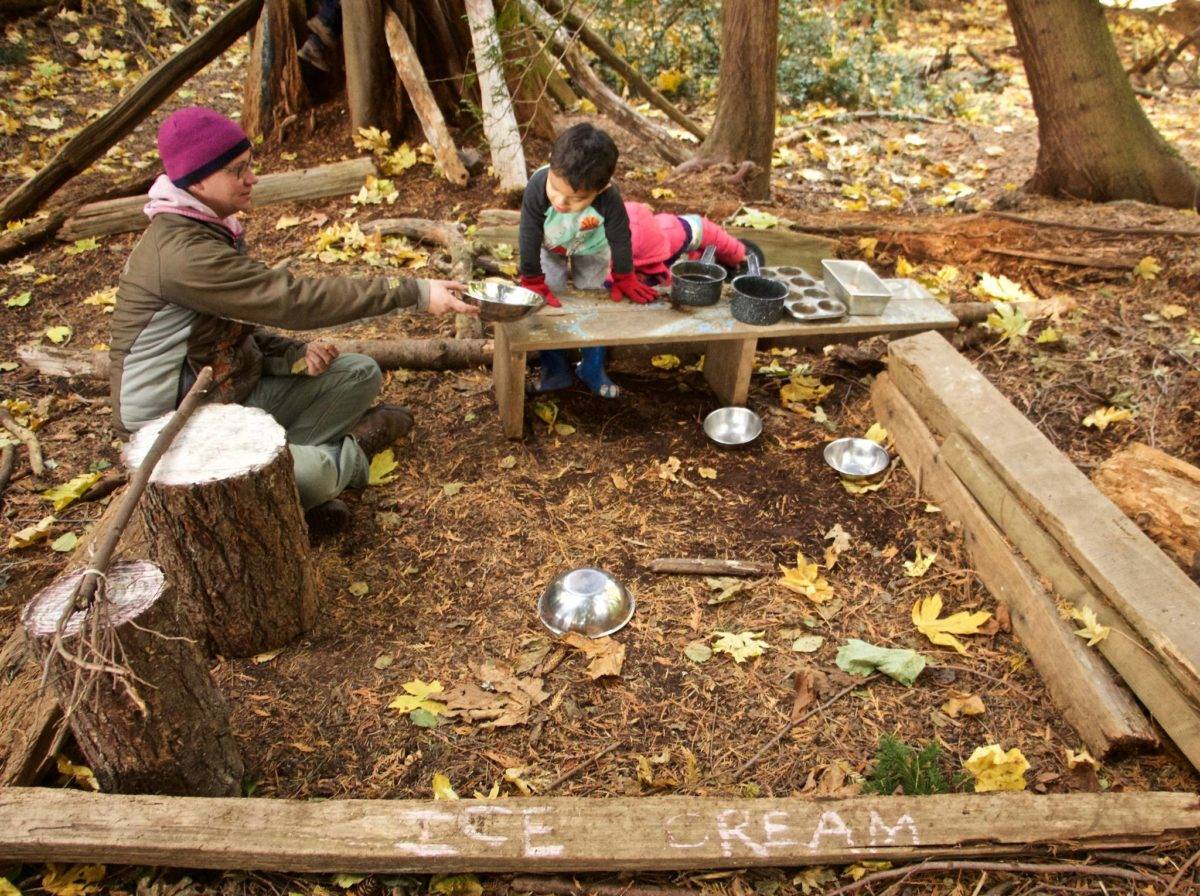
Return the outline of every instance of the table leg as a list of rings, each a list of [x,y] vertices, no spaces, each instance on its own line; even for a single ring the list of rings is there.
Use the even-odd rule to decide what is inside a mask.
[[[520,439],[523,434],[524,419],[523,415],[525,391],[526,351],[512,351],[509,347],[508,338],[503,324],[496,324],[493,357],[493,380],[500,420],[505,436],[511,439]]]
[[[745,406],[755,357],[757,337],[716,341],[707,344],[704,366],[705,378],[723,406]]]

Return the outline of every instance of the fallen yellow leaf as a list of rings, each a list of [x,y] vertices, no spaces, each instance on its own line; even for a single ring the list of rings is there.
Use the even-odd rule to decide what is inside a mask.
[[[433,715],[440,715],[446,713],[447,707],[445,703],[430,699],[431,696],[443,692],[443,687],[438,679],[428,683],[419,679],[415,679],[401,685],[407,694],[396,697],[388,704],[388,708],[404,712],[410,712],[417,709],[422,709]]]
[[[1019,749],[1015,747],[1006,752],[998,745],[994,744],[977,748],[964,764],[964,769],[974,777],[976,792],[1009,791],[1026,790],[1025,772],[1031,767]]]
[[[681,361],[677,356],[670,354],[660,354],[652,357],[651,362],[654,367],[665,370],[671,370],[677,368],[681,365]]]
[[[1157,259],[1153,256],[1148,255],[1142,258],[1134,267],[1132,273],[1136,276],[1148,281],[1154,280],[1162,272],[1162,268]]]
[[[1080,622],[1083,626],[1073,633],[1087,640],[1087,646],[1094,646],[1104,640],[1110,634],[1110,627],[1099,622],[1094,611],[1089,607],[1080,608],[1072,607],[1070,615],[1072,619]]]
[[[444,774],[439,772],[434,774],[432,778],[432,791],[435,799],[440,800],[459,800],[459,796],[452,786],[448,777]]]
[[[932,552],[928,554],[924,554],[921,546],[918,544],[916,548],[914,559],[910,561],[904,561],[905,572],[907,576],[916,578],[923,577],[937,556],[937,552]]]
[[[1133,416],[1129,409],[1110,407],[1100,407],[1084,418],[1083,423],[1084,427],[1093,427],[1102,432],[1111,424],[1128,420]]]
[[[944,618],[939,618],[943,605],[940,593],[927,598],[917,600],[912,607],[912,620],[917,629],[934,644],[951,647],[962,655],[967,652],[965,647],[954,635],[978,634],[980,626],[992,616],[989,611],[977,611],[973,613],[959,612]]]
[[[796,568],[779,565],[783,575],[778,583],[784,587],[807,597],[815,603],[824,603],[833,597],[833,591],[827,580],[820,574],[818,564],[808,562],[802,552],[798,551],[796,557]]]

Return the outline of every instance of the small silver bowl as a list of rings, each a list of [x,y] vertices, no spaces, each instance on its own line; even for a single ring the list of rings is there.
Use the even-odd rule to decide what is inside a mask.
[[[723,446],[741,446],[753,441],[762,433],[762,419],[748,408],[731,406],[717,409],[708,414],[703,423],[704,432],[711,441]]]
[[[848,437],[835,440],[826,446],[823,453],[826,463],[845,478],[855,480],[868,479],[885,471],[891,461],[887,451],[873,440],[857,437]]]
[[[492,322],[506,322],[518,320],[541,309],[546,301],[537,293],[523,287],[497,281],[473,281],[468,284],[463,300],[468,304],[474,305],[480,308],[480,320]]]
[[[607,572],[598,568],[586,567],[571,570],[557,577],[546,589],[538,600],[537,609],[541,622],[557,636],[572,631],[594,638],[613,634],[629,622],[635,610],[635,600],[626,588]]]

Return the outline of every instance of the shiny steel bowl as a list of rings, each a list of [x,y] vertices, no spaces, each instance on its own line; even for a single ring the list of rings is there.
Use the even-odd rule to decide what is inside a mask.
[[[762,419],[746,407],[725,407],[715,410],[707,415],[703,424],[704,433],[712,441],[723,446],[738,446],[748,444],[756,439],[762,433]]]
[[[635,600],[626,588],[608,573],[598,568],[585,567],[571,570],[559,576],[548,586],[539,599],[537,609],[540,620],[553,634],[560,635],[573,631],[594,638],[612,634],[626,625],[634,614]]]
[[[836,439],[824,448],[824,459],[833,469],[848,479],[866,479],[877,475],[886,470],[890,462],[889,454],[882,446],[870,439],[854,437]]]
[[[545,303],[543,297],[529,289],[511,284],[495,281],[473,281],[468,283],[463,301],[480,308],[480,319],[484,321],[515,321],[539,310]]]

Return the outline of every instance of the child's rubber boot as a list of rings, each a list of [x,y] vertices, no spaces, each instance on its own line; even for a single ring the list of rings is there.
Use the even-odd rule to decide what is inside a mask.
[[[539,353],[541,373],[537,386],[531,389],[531,393],[536,394],[560,390],[571,386],[573,381],[569,370],[567,354],[566,350],[544,350]]]
[[[576,374],[588,387],[592,393],[600,397],[609,398],[615,398],[619,395],[620,389],[607,375],[604,365],[607,351],[605,347],[582,348],[581,353],[582,361],[576,366]]]

